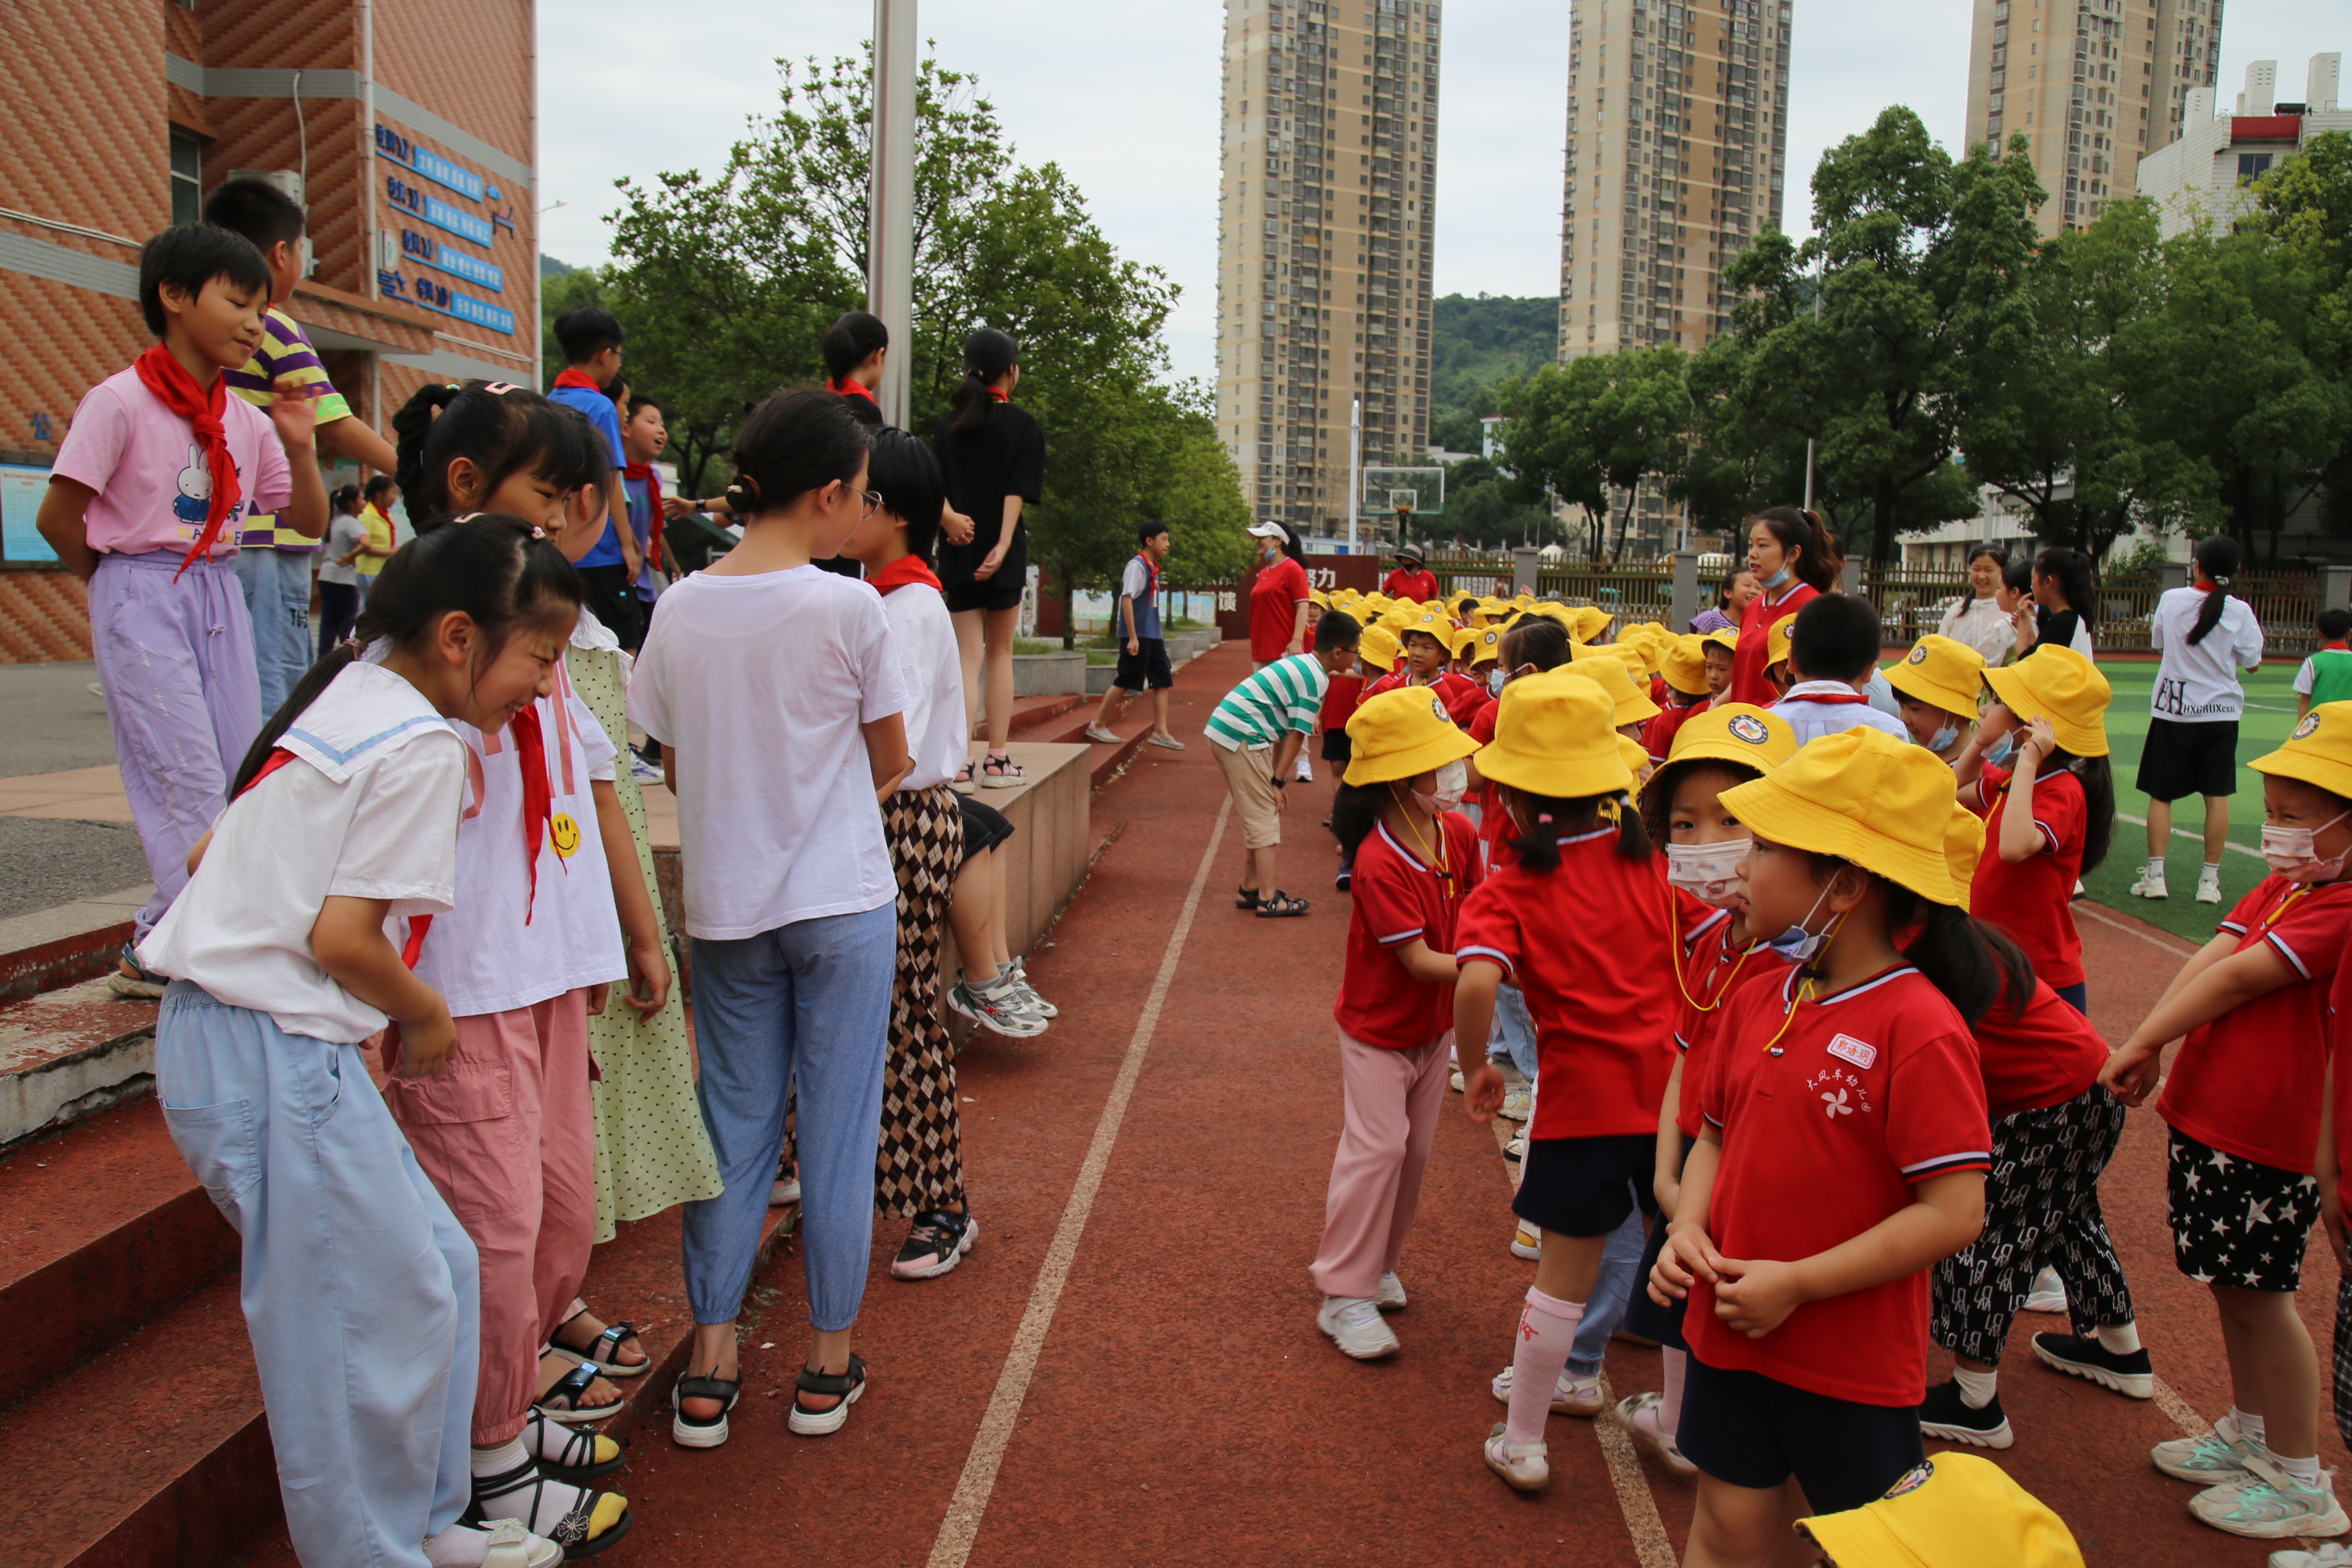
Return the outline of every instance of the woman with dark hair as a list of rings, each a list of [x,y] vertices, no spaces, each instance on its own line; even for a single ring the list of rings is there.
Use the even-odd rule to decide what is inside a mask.
[[[2007,558],[2002,547],[1984,542],[1971,549],[1967,562],[1971,591],[1959,599],[1944,614],[1937,629],[1938,635],[1970,647],[1982,656],[1989,666],[1998,664],[2013,645],[2014,628],[2000,597]]]
[[[1762,592],[1756,574],[1742,566],[1727,574],[1720,586],[1716,603],[1694,617],[1688,626],[1691,631],[1701,635],[1718,630],[1736,629],[1740,626],[1746,608]]]
[[[1769,708],[1780,695],[1763,672],[1768,660],[1768,633],[1775,623],[1797,613],[1811,599],[1831,590],[1843,562],[1838,542],[1818,513],[1785,506],[1769,509],[1749,519],[1748,566],[1762,591],[1742,617],[1727,700]]]
[[[1303,551],[1295,534],[1285,522],[1270,519],[1252,525],[1247,531],[1255,541],[1258,552],[1257,570],[1250,588],[1250,649],[1254,667],[1260,668],[1279,658],[1304,651],[1310,612],[1310,582],[1303,563]]]
[[[2035,559],[2032,581],[2034,600],[2037,605],[2036,642],[2068,647],[2088,658],[2095,658],[2091,617],[2094,602],[2090,558],[2083,552],[2058,546],[2042,550]]]
[[[958,792],[1018,786],[1024,779],[1006,750],[1013,700],[1013,647],[1028,567],[1023,509],[1041,497],[1045,452],[1042,431],[1034,416],[1009,401],[1020,377],[1017,344],[1005,332],[983,326],[967,339],[963,353],[965,374],[933,438],[952,508],[973,518],[977,531],[968,543],[943,542],[939,549],[939,573],[955,625],[962,664],[968,727],[976,727],[983,701],[988,719],[986,755],[977,773],[968,762],[952,783]]]
[[[2264,635],[2246,601],[2227,592],[2242,558],[2238,541],[2218,534],[2195,545],[2193,584],[2164,593],[2151,619],[2150,637],[2162,660],[2151,695],[2151,718],[2136,784],[2149,797],[2147,825],[2148,861],[2130,890],[2137,897],[2166,899],[2165,856],[2172,827],[2172,802],[2192,794],[2205,797],[2204,856],[2195,895],[2200,903],[2220,903],[2219,869],[2228,838],[2230,797],[2235,791],[2235,747],[2244,699],[2240,673],[2260,667]]]

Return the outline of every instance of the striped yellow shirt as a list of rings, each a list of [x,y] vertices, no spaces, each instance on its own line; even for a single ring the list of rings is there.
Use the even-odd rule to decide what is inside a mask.
[[[274,306],[266,312],[263,342],[245,368],[225,373],[229,390],[266,411],[273,400],[275,384],[282,379],[319,388],[314,404],[316,424],[321,426],[353,416],[346,399],[337,392],[300,325]],[[277,523],[274,514],[248,514],[243,522],[239,544],[246,548],[266,547],[316,552],[321,542]]]

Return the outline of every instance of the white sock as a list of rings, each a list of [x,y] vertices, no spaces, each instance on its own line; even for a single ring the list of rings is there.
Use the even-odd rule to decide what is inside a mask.
[[[1990,1404],[1997,1395],[1998,1369],[1979,1373],[1957,1366],[1954,1373],[1955,1381],[1960,1390],[1963,1405],[1971,1409],[1981,1409]]]
[[[2128,1355],[2140,1350],[2141,1344],[2135,1321],[2118,1325],[2097,1325],[2094,1331],[2100,1345],[2112,1355]]]
[[[2326,1483],[2317,1456],[2294,1459],[2279,1454],[2263,1445],[2263,1453],[2275,1465],[2306,1487],[2319,1489]]]
[[[1670,1347],[1661,1347],[1663,1381],[1662,1402],[1660,1408],[1660,1427],[1669,1436],[1677,1436],[1688,1352]]]
[[[1514,1350],[1512,1390],[1504,1441],[1510,1446],[1543,1441],[1555,1387],[1567,1363],[1584,1310],[1584,1303],[1559,1300],[1530,1286],[1527,1293]]]
[[[530,1460],[530,1456],[521,1436],[518,1436],[503,1445],[494,1447],[474,1447],[471,1451],[470,1473],[476,1479],[495,1477],[515,1469]]]
[[[2246,1439],[2258,1447],[2263,1445],[2265,1438],[2264,1418],[2261,1415],[2249,1413],[2233,1406],[2231,1415],[2233,1422]]]
[[[2218,879],[2221,866],[2219,862],[2203,862],[2200,876],[2207,879]]]

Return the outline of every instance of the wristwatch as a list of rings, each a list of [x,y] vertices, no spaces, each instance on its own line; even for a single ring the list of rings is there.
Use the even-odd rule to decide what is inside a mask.
[[[1288,781],[1285,776],[1276,775],[1271,778],[1272,786],[1277,790],[1285,788]]]

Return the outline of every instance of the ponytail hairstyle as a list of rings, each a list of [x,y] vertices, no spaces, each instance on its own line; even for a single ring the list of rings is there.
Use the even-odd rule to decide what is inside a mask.
[[[1517,807],[1516,820],[1524,826],[1518,837],[1505,839],[1521,864],[1539,875],[1549,875],[1560,866],[1558,839],[1591,831],[1606,824],[1617,828],[1616,853],[1629,860],[1646,861],[1654,852],[1639,812],[1632,808],[1622,793],[1569,798],[1546,797],[1496,783],[1504,797],[1488,809]]]
[[[823,388],[799,388],[777,393],[755,407],[740,426],[730,458],[737,473],[724,492],[730,507],[741,518],[787,509],[802,496],[837,482],[846,485],[855,479],[869,450],[870,436],[841,396]],[[936,525],[939,511],[935,505],[928,521]],[[898,499],[885,491],[886,503]]]
[[[2061,768],[2074,772],[2085,795],[2084,839],[2079,875],[2087,876],[2104,861],[2109,852],[2116,816],[2116,800],[2111,763],[2109,756],[2080,757],[2058,748],[2048,754],[2038,775],[2043,779]]]
[[[464,613],[486,636],[474,669],[478,679],[520,626],[536,622],[570,627],[585,598],[578,574],[541,530],[513,516],[475,513],[422,532],[388,559],[361,613],[351,641],[338,645],[312,665],[265,725],[240,763],[227,795],[232,801],[252,783],[290,727],[368,644],[385,637],[403,649],[420,647],[448,613]]]
[[[2215,585],[2205,596],[2195,623],[2185,639],[2189,646],[2197,646],[2218,624],[2226,607],[2227,589],[2242,561],[2242,550],[2236,539],[2219,533],[2198,542],[2191,553],[2200,574]]]
[[[493,495],[512,475],[527,471],[566,493],[607,481],[611,465],[606,443],[580,413],[516,384],[476,381],[462,384],[435,384],[420,388],[393,417],[398,467],[394,478],[404,497],[409,517],[422,529],[457,510],[446,483],[450,464],[462,457],[483,476],[482,500]]]
[[[1383,810],[1391,800],[1388,781],[1366,785],[1349,784],[1342,779],[1335,792],[1330,818],[1331,832],[1338,838],[1344,859],[1351,864],[1360,846],[1370,834]]]
[[[1570,658],[1570,640],[1567,628],[1549,616],[1522,615],[1510,622],[1499,644],[1500,664],[1507,676],[1523,665],[1533,665],[1538,671],[1547,671],[1569,663]]]
[[[2055,581],[2067,601],[2066,608],[2076,613],[2086,627],[2092,626],[2091,610],[2095,596],[2091,576],[2091,559],[2086,553],[2063,547],[2051,547],[2040,552],[2033,567],[2042,575]]]
[[[334,510],[338,513],[347,515],[355,514],[361,502],[361,490],[357,485],[346,483],[336,489],[332,499]]]
[[[1283,531],[1281,543],[1282,554],[1304,566],[1305,563],[1305,552],[1297,531],[1288,523],[1278,520],[1273,520]]]
[[[1801,552],[1791,570],[1797,579],[1823,593],[1833,590],[1844,560],[1838,541],[1818,512],[1782,505],[1757,512],[1748,520],[1750,524],[1763,523],[1787,551]]]
[[[950,397],[953,412],[949,426],[952,435],[964,435],[986,426],[992,416],[994,400],[990,388],[1018,363],[1018,349],[1013,338],[993,327],[981,327],[969,335],[963,349],[964,378]]]
[[[1972,1026],[1997,1005],[2019,1011],[2032,998],[2035,977],[2029,959],[2011,940],[1955,905],[1940,904],[1840,857],[1816,852],[1809,857],[1815,883],[1825,888],[1842,868],[1856,869],[1884,886],[1889,932],[1908,941],[1898,941],[1899,951]]]

